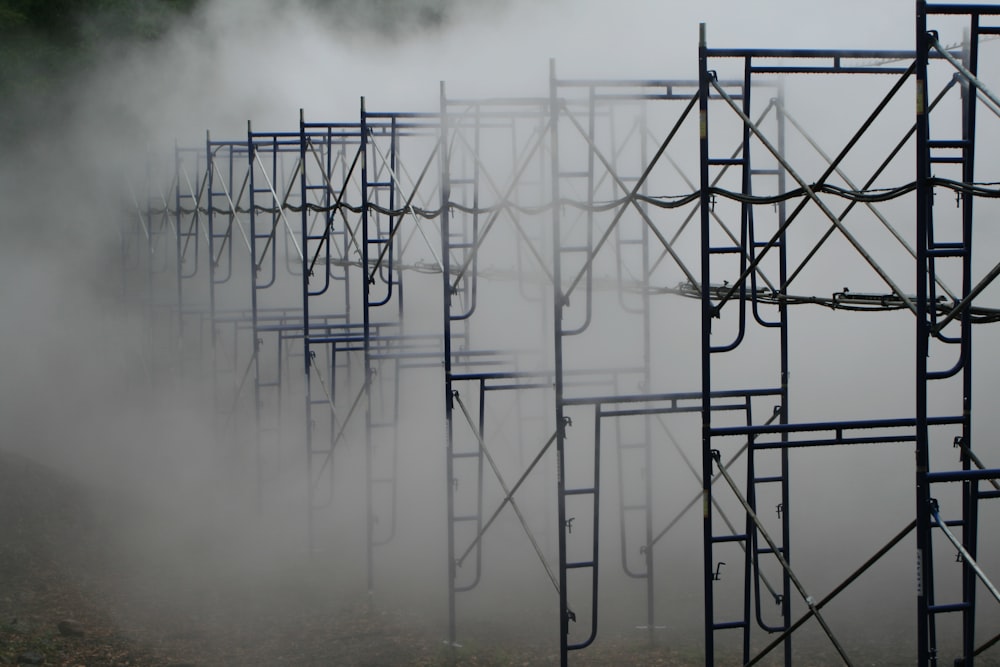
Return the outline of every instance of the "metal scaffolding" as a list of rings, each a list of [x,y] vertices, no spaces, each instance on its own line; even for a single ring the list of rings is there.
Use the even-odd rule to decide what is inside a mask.
[[[996,138],[1000,99],[990,86],[997,74],[981,43],[1000,34],[1000,6],[927,4],[918,0],[914,51],[714,48],[702,25],[697,76],[685,79],[565,79],[551,62],[547,94],[514,98],[450,98],[442,82],[437,110],[372,112],[362,98],[357,122],[307,122],[302,113],[297,131],[247,132],[246,138],[175,149],[172,178],[134,198],[135,213],[122,228],[123,290],[145,308],[151,369],[197,378],[204,357],[221,440],[241,457],[262,512],[285,478],[290,460],[305,469],[305,542],[312,553],[363,556],[368,593],[379,592],[379,548],[400,538],[408,484],[440,497],[440,557],[446,564],[447,642],[460,651],[465,601],[488,593],[491,549],[507,548],[502,576],[525,567],[531,586],[553,593],[543,612],[556,615],[561,665],[597,639],[606,598],[630,601],[627,622],[652,646],[676,641],[670,611],[678,578],[696,583],[705,664],[794,663],[800,649],[851,665],[860,652],[852,617],[864,609],[864,582],[879,576],[909,598],[916,617],[911,646],[917,664],[972,664],[997,648],[994,531],[1000,474],[988,420],[974,425],[974,325],[1000,321],[991,286],[1000,272],[990,234],[977,227],[1000,194],[995,166],[974,156]],[[440,432],[406,408],[428,403],[444,417]],[[361,504],[338,495],[344,483],[364,486]],[[866,493],[865,521],[847,522]],[[890,615],[879,611],[869,622],[876,633]],[[699,566],[687,572],[679,553],[692,554]],[[958,29],[961,38],[944,47],[941,34]],[[914,559],[916,578],[894,575]],[[433,461],[433,473],[400,461]]]

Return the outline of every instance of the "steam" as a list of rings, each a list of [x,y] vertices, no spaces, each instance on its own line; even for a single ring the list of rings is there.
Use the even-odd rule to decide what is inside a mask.
[[[81,477],[111,493],[142,498],[164,516],[167,536],[142,533],[150,552],[158,552],[177,535],[212,535],[221,525],[230,527],[219,538],[226,559],[259,557],[261,542],[280,546],[267,556],[293,558],[298,532],[275,532],[258,541],[248,495],[227,449],[215,440],[215,416],[204,411],[205,386],[165,384],[144,359],[142,315],[121,302],[119,220],[168,185],[173,146],[201,146],[207,129],[215,139],[243,139],[249,119],[255,131],[295,129],[300,108],[312,120],[356,121],[361,95],[373,110],[435,111],[440,80],[462,98],[547,94],[548,58],[555,57],[560,77],[691,78],[696,66],[697,22],[707,21],[711,45],[853,48],[911,48],[912,0],[874,3],[858,0],[816,6],[798,1],[669,3],[650,0],[598,1],[346,2],[214,0],[175,25],[163,39],[140,45],[111,41],[93,67],[72,82],[50,111],[41,110],[23,151],[6,155],[0,168],[0,232],[0,355],[5,369],[0,387],[0,416],[9,432],[1,447],[23,452]],[[421,480],[444,482],[440,406],[426,398],[409,407],[408,420],[429,422],[414,438],[426,454],[415,467],[404,539],[419,545],[406,562],[427,577],[399,568],[386,574],[401,597],[422,601],[444,590],[443,503]],[[851,367],[798,350],[802,364],[830,381],[795,409],[822,416],[825,407],[873,409],[863,396],[850,395]],[[862,476],[874,488],[878,470],[897,487],[909,484],[909,453],[898,451],[878,459]],[[549,586],[526,549],[498,566],[513,578],[523,564],[531,571],[514,586],[525,595]],[[880,349],[835,340],[831,357],[878,365]],[[672,543],[662,550],[678,570],[697,566],[692,546]],[[679,472],[660,499],[682,505],[694,483]],[[801,560],[820,564],[809,574],[825,583],[837,577],[822,569],[834,558],[815,547]],[[829,488],[843,518],[865,512],[862,501]],[[282,508],[295,507],[302,482],[290,473]],[[802,328],[821,336],[829,319],[817,316]],[[358,562],[356,545],[338,544],[343,561]],[[494,583],[504,604],[517,609],[520,598]],[[683,584],[669,582],[671,597],[694,596]],[[498,534],[520,539],[517,524],[498,525]],[[693,420],[677,429],[691,442],[699,427]],[[877,541],[886,527],[866,525],[860,531]],[[912,389],[907,385],[897,393],[898,406],[907,406]],[[622,610],[636,601],[611,595]],[[614,335],[614,323],[601,322],[602,334]],[[350,588],[353,571],[336,584]],[[904,382],[882,377],[891,390]],[[408,387],[413,394],[430,393],[426,387]],[[351,520],[339,529],[361,531]],[[665,322],[677,312],[660,313]]]

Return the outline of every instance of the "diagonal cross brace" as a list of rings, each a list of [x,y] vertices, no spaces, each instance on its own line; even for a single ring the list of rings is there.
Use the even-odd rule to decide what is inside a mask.
[[[480,530],[476,537],[458,559],[456,559],[456,564],[460,567],[468,556],[481,541],[484,535],[508,503],[513,503],[513,496],[518,490],[555,441],[558,432],[555,432],[542,447],[536,456],[525,470],[494,512]]]
[[[836,172],[851,189],[862,191],[871,186],[893,158],[897,155],[916,131],[916,125],[911,126],[876,172],[868,179],[862,188],[858,188],[838,166],[839,162],[829,157],[788,111],[783,106],[780,112],[830,166],[834,167]],[[865,204],[892,236],[904,247],[911,257],[916,258],[916,252],[901,235],[871,202],[865,202]],[[837,227],[831,226],[816,245],[785,282],[787,288]],[[928,108],[928,113],[940,102],[955,83],[953,78],[938,95]],[[935,281],[948,296],[954,299],[953,293],[941,279],[935,276]],[[839,216],[841,220],[857,205],[858,201],[851,201]]]
[[[541,269],[549,280],[552,281],[553,277],[546,262],[536,248],[515,215],[506,205],[504,208],[507,212],[516,230],[527,246],[530,253],[535,259]],[[462,134],[458,134],[462,142],[472,154],[476,164],[480,169],[487,182],[496,195],[502,199],[503,195],[499,186],[485,167],[480,158],[480,154],[469,144],[468,139]]]
[[[816,194],[810,185],[791,166],[786,159],[742,110],[715,79],[711,77],[710,82],[719,94],[742,120],[745,125],[799,185],[810,199],[818,206],[823,213],[841,232],[845,238],[900,299],[911,312],[917,314],[917,307],[913,302],[842,223],[838,217]],[[748,273],[756,268],[752,265],[745,270],[744,275],[729,291],[723,302],[737,290],[736,285],[739,285]],[[787,224],[778,232],[783,232]],[[758,264],[763,252],[758,258]]]
[[[590,252],[586,261],[563,295],[564,300],[568,300],[570,295],[590,268],[597,254],[606,242],[624,214],[629,203],[633,205],[653,233],[685,274],[692,284],[698,284],[697,280],[673,249],[671,244],[663,235],[638,203],[637,195],[668,146],[679,131],[682,124],[698,101],[697,95],[693,97],[633,187],[630,190],[614,171],[613,167],[587,134],[587,132],[565,105],[563,111],[587,142],[594,155],[600,160],[622,191],[629,193],[622,205],[618,210],[604,233]]]
[[[993,584],[973,557],[941,518],[938,509],[937,502],[932,500],[931,513],[934,518],[937,527],[940,528],[947,538],[961,555],[964,563],[969,566],[991,594],[996,601],[1000,604],[1000,590]]]
[[[703,490],[699,490],[688,504],[670,521],[666,527],[651,540],[647,548],[654,546],[660,540],[669,532],[690,509],[703,499]],[[749,447],[755,436],[751,436],[729,460],[725,464],[727,468],[733,464]],[[780,406],[776,406],[772,414],[764,424],[766,426],[771,424],[780,416],[781,412]],[[719,478],[721,474],[717,474],[710,480],[713,485]]]
[[[418,192],[420,186],[440,148],[439,144],[435,142],[434,147],[415,184],[411,182],[412,190],[405,203],[402,210],[410,213],[419,232],[440,270],[444,271],[443,264],[427,237],[423,232],[422,225],[411,207],[412,203]],[[386,167],[394,182],[398,183],[400,179],[375,140],[375,136],[369,129],[369,135],[372,140],[370,144],[375,150],[384,167]],[[374,282],[374,277],[391,245],[389,242],[383,244],[381,251],[369,276],[369,282]],[[388,241],[392,241],[400,226],[397,225],[390,234]]]
[[[334,188],[329,175],[326,171],[312,141],[307,141],[309,148],[320,170],[325,185],[329,193],[335,195],[334,211],[339,211],[346,191],[346,184],[351,178],[363,155],[361,146],[357,151],[345,178],[345,185],[339,192]],[[324,244],[328,244],[332,222],[332,216],[326,225],[323,236],[307,268],[307,273],[311,275],[318,260]],[[359,256],[362,254],[356,237],[356,233],[343,213],[341,213],[345,226],[349,233],[349,237]],[[346,261],[347,257],[341,257]]]
[[[697,205],[685,218],[671,239],[671,244],[675,243],[699,210]],[[731,241],[738,243],[735,235],[723,222],[714,209],[710,209],[710,214],[717,222]],[[685,182],[694,192],[698,189],[669,155],[665,155],[667,159]],[[713,188],[721,181],[732,165],[724,164],[710,184]],[[777,108],[773,99],[761,113],[756,121],[759,126],[773,109]],[[767,278],[759,267],[759,262],[755,270],[768,287],[774,290],[772,283]],[[664,251],[652,266],[650,270],[650,275],[659,265],[668,252]],[[743,142],[741,141],[734,151],[730,154],[730,158],[736,158],[743,150]],[[753,260],[748,255],[747,257],[748,262]]]
[[[820,609],[831,601],[858,578],[912,531],[916,525],[915,519],[897,534],[886,544],[826,596],[815,605],[816,609]],[[815,612],[810,608],[804,615],[775,638],[743,667],[749,667],[756,664],[813,616]]]
[[[239,215],[239,209],[229,192],[226,186],[224,177],[213,159],[212,161],[212,168],[219,177],[223,191],[229,205],[232,218],[228,227],[217,257],[212,258],[213,264],[218,265],[225,247],[225,242],[229,240],[231,236],[232,226],[234,220],[242,235],[248,250],[250,250],[250,243],[243,228]],[[249,179],[249,171],[245,177],[238,196],[238,200],[242,200],[242,197]]]
[[[818,606],[811,595],[809,595],[795,574],[787,560],[772,539],[760,520],[738,488],[725,466],[723,466],[717,450],[713,454],[720,472],[743,507],[747,514],[769,546],[782,567],[842,659],[848,667],[853,667],[853,663],[848,656],[819,611]]]
[[[289,181],[285,196],[280,202],[277,198],[272,188],[271,191],[275,202],[278,206],[280,214],[280,218],[285,222],[288,232],[294,243],[294,235],[291,230],[285,217],[283,211],[287,204],[295,180],[299,174],[302,166],[302,161],[300,157],[296,162]],[[275,239],[278,222],[276,218],[272,225],[264,247],[260,255],[260,262],[254,257],[255,267],[259,272],[272,243]],[[260,161],[255,147],[254,150],[254,157],[264,173],[264,166]],[[301,259],[302,253],[297,244],[295,244]],[[269,180],[267,185],[271,186]]]
[[[279,202],[279,215],[289,234],[299,257],[300,261],[304,261],[304,255],[296,240],[290,224],[284,212],[285,209],[282,198],[278,196],[274,186],[267,174],[267,171],[260,159],[258,152],[253,149],[254,159],[260,167],[263,176],[270,192],[275,202]],[[301,163],[301,159],[295,168],[298,169]]]
[[[460,407],[482,451],[485,456],[520,523],[535,551],[546,573],[558,593],[559,584],[543,554],[541,548],[527,524],[526,520],[517,504],[513,499],[513,491],[509,489],[495,462],[485,444],[484,440],[457,391],[454,391],[453,397]],[[547,444],[546,449],[555,439],[554,435]]]
[[[180,255],[180,261],[186,258],[188,246],[192,235],[191,230],[200,218],[201,212],[201,201],[208,183],[209,170],[206,169],[196,194],[188,173],[186,169],[182,167],[181,171],[187,184],[189,195],[194,198],[194,210],[192,216],[191,225],[185,235],[185,243]],[[206,230],[206,241],[208,240]]]
[[[701,476],[663,420],[661,415],[656,415],[658,422],[663,429],[671,443],[700,485]],[[732,535],[737,535],[738,531],[719,503],[717,498],[713,495],[710,500]],[[757,566],[757,558],[751,561],[760,579],[772,597],[776,599],[780,597],[764,573]],[[688,505],[683,512],[686,513],[697,501],[703,497],[703,493],[700,489],[693,503]],[[776,410],[765,424],[772,423],[781,412]],[[744,541],[740,541],[739,544],[745,553],[749,547]],[[745,451],[745,446],[740,452]],[[713,481],[719,477],[716,476]]]
[[[459,270],[455,273],[456,277],[451,286],[451,292],[457,292],[458,285],[481,248],[482,244],[499,217],[503,207],[496,210],[491,214],[478,238],[468,253]],[[517,186],[522,176],[530,165],[535,154],[539,149],[550,127],[546,124],[543,131],[539,132],[537,139],[531,146],[527,153],[523,158],[522,163],[513,176],[501,201],[507,201],[513,191]],[[443,205],[450,205],[450,202],[443,202]]]

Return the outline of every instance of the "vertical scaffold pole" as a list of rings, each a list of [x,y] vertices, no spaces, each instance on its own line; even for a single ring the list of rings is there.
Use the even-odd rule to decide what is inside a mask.
[[[963,365],[962,390],[962,443],[969,448],[973,446],[972,425],[972,342],[971,309],[965,308],[961,316],[961,344]],[[975,182],[975,167],[977,88],[971,83],[962,87],[962,181],[969,184]],[[964,664],[972,667],[976,649],[975,642],[977,577],[973,565],[963,558],[962,599],[967,605],[963,613],[963,631],[962,652]],[[965,480],[962,491],[962,537],[965,547],[973,559],[978,558],[978,482]],[[962,194],[962,298],[967,298],[973,288],[972,271],[972,245],[974,196],[967,192]],[[964,65],[974,76],[978,71],[979,16],[975,16],[967,40]],[[961,457],[963,471],[972,469],[972,457],[963,453]]]
[[[778,423],[788,425],[790,421],[789,385],[790,371],[789,346],[788,304],[784,299],[778,306],[780,341],[780,412]],[[790,469],[789,446],[783,446],[780,453],[781,489],[781,522],[784,539],[784,554],[786,561],[791,562],[791,506],[789,476]],[[790,628],[792,621],[792,582],[788,572],[782,571],[781,613],[783,628]],[[782,103],[777,112],[778,149],[781,155],[786,155],[786,143],[784,109],[784,88],[782,83],[778,90],[778,98]],[[788,274],[788,255],[785,235],[783,232],[780,239],[779,269],[780,291],[787,296]],[[785,667],[792,667],[792,636],[789,632],[784,641],[784,651]],[[778,173],[778,192],[786,192],[786,169],[779,164]],[[784,229],[787,221],[786,204],[781,202],[778,207],[778,227]],[[780,440],[787,445],[789,438],[788,433],[783,433]],[[760,573],[758,569],[755,574],[759,589]],[[758,592],[757,604],[761,599]]]
[[[565,298],[562,291],[561,260],[560,207],[556,204],[559,200],[559,180],[560,174],[558,142],[558,125],[560,112],[554,59],[550,61],[549,127],[551,146],[551,183],[553,254],[553,367],[554,377],[556,452],[559,583],[560,665],[564,667],[568,665],[570,613],[567,590],[567,556],[565,474],[565,437],[563,396],[564,388],[563,374],[562,325]]]
[[[306,500],[307,507],[306,525],[308,553],[313,554],[316,548],[315,531],[315,507],[313,477],[313,438],[314,434],[312,410],[313,406],[311,372],[312,359],[315,354],[310,342],[310,279],[312,272],[309,266],[309,223],[307,207],[303,206],[301,217],[302,254],[301,295],[304,384],[304,425],[307,485]],[[304,110],[300,109],[300,126],[299,159],[302,166],[300,174],[300,197],[302,202],[308,201],[308,182],[306,164],[308,145],[304,116]],[[324,271],[329,270],[324,266]]]
[[[711,487],[713,472],[710,431],[711,423],[711,334],[712,307],[710,289],[710,190],[708,140],[708,117],[709,73],[707,66],[706,26],[703,22],[699,27],[699,110],[701,263],[701,332],[702,450],[703,582],[705,665],[714,665],[713,555],[712,540]]]
[[[442,80],[439,93],[440,109],[440,133],[439,156],[441,167],[441,250],[442,272],[442,330],[445,401],[446,435],[446,475],[448,588],[448,642],[453,648],[456,643],[456,580],[454,505],[454,468],[453,445],[454,426],[453,421],[454,405],[452,379],[451,287],[450,250],[450,212],[448,204],[450,200],[450,157],[448,153],[448,117],[445,84]]]
[[[371,311],[370,292],[371,280],[367,279],[369,268],[369,247],[371,238],[369,204],[368,161],[367,157],[369,126],[366,111],[365,96],[360,98],[360,138],[362,206],[361,220],[362,234],[362,272],[365,277],[362,281],[363,299],[363,353],[364,361],[363,376],[365,399],[365,506],[367,590],[370,597],[374,590],[373,532],[374,528],[373,507],[372,471],[373,463],[371,384],[373,370],[371,356]]]
[[[254,165],[257,149],[254,139],[251,121],[247,121],[247,149],[249,193],[249,234],[250,254],[249,271],[251,302],[252,363],[254,376],[254,393],[253,397],[254,407],[254,461],[256,472],[254,500],[255,508],[259,515],[262,511],[263,477],[262,464],[261,375],[260,361],[259,357],[261,352],[260,315],[258,288],[257,243],[258,237],[256,208],[253,203],[256,186]]]
[[[924,667],[935,661],[935,641],[932,629],[933,618],[929,608],[933,602],[932,573],[930,493],[927,476],[929,466],[927,384],[929,341],[929,326],[927,308],[928,286],[928,266],[927,237],[932,193],[929,182],[930,168],[928,151],[929,127],[926,105],[929,44],[927,35],[926,4],[925,0],[917,0],[916,9],[916,227],[917,247],[916,277],[915,420],[915,466],[917,605],[917,665]]]

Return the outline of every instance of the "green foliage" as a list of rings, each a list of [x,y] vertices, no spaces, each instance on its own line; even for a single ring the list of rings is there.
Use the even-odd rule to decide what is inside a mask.
[[[307,0],[307,3],[327,14],[332,18],[345,20],[379,32],[391,34],[406,30],[441,27],[445,22],[454,0]]]
[[[156,40],[163,36],[175,21],[194,10],[200,0],[0,0],[0,134],[5,138],[22,136],[39,112],[57,113],[61,100],[59,93],[80,73],[93,64],[99,53],[109,44]]]
[[[89,62],[98,46],[109,41],[151,40],[160,37],[179,16],[191,12],[197,0],[0,0],[0,92],[6,92],[26,86],[31,87],[45,84],[71,73],[73,69]]]
[[[126,47],[159,41],[180,21],[212,0],[0,0],[0,140],[21,137],[44,116],[49,122],[59,122],[60,114],[67,114],[65,90],[102,59],[128,52]],[[331,28],[350,34],[374,32],[394,39],[444,27],[459,7],[490,4],[498,0],[327,0],[272,0],[279,4],[311,6],[320,20],[328,21]]]

